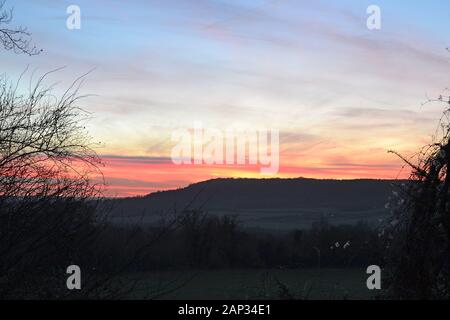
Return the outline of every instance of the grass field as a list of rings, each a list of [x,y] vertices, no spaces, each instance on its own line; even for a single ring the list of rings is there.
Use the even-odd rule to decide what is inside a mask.
[[[134,275],[128,279],[136,282],[134,290],[130,293],[129,298],[144,299],[148,298],[171,299],[287,299],[291,298],[298,299],[372,299],[380,293],[366,289],[366,270],[354,269],[299,269],[297,270],[229,270],[207,271],[180,271],[154,272]]]

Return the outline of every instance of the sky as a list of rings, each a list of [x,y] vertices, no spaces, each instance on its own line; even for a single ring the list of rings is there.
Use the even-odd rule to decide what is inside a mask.
[[[56,90],[64,90],[73,80],[89,71],[80,93],[89,95],[80,102],[91,118],[87,127],[105,164],[102,169],[107,183],[107,194],[111,196],[143,195],[154,191],[182,187],[190,183],[218,177],[265,177],[257,165],[175,165],[170,157],[175,143],[171,137],[178,129],[191,130],[196,123],[224,132],[229,127],[242,127],[250,130],[275,129],[279,131],[279,169],[274,177],[349,178],[396,178],[409,176],[401,160],[386,151],[393,149],[407,156],[413,156],[420,146],[430,143],[444,105],[423,103],[445,93],[450,83],[450,53],[446,49],[450,44],[450,1],[426,1],[323,1],[279,0],[104,1],[8,0],[5,6],[14,7],[14,25],[26,26],[33,36],[33,41],[44,51],[39,55],[30,57],[0,50],[0,71],[15,80],[26,68],[36,74],[63,67],[49,79],[58,83]],[[368,5],[378,5],[381,15],[381,30],[369,30],[366,25]],[[68,5],[78,5],[81,11],[81,29],[71,30],[66,27]]]

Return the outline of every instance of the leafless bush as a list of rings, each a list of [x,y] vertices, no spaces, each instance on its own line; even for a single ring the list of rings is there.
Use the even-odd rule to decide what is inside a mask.
[[[93,183],[92,174],[100,175],[99,167],[102,163],[91,147],[87,133],[82,124],[87,114],[76,105],[79,98],[78,91],[79,79],[59,98],[52,94],[52,87],[44,87],[45,73],[26,94],[20,94],[18,88],[21,82],[13,83],[4,77],[0,79],[0,297],[35,296],[45,296],[50,289],[46,284],[51,284],[50,279],[57,270],[59,274],[80,255],[80,250],[86,247],[96,234],[95,226],[100,221],[97,217],[96,201],[101,191],[101,184]]]
[[[412,170],[409,182],[401,186],[393,193],[392,208],[393,215],[386,227],[382,232],[386,239],[387,259],[387,271],[389,275],[389,294],[395,298],[416,299],[449,299],[450,293],[450,177],[448,173],[450,162],[450,124],[449,119],[450,111],[448,98],[441,97],[437,100],[447,105],[440,122],[434,142],[421,150],[416,164],[397,153],[409,166]]]

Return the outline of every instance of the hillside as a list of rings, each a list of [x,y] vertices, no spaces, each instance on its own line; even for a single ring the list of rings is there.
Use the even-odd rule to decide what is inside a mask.
[[[236,214],[247,226],[276,229],[287,227],[304,227],[324,216],[333,223],[354,223],[360,220],[375,222],[388,214],[385,205],[393,191],[394,185],[402,181],[361,179],[355,180],[323,180],[300,178],[293,179],[215,179],[193,184],[181,189],[157,192],[143,197],[137,197],[111,200],[115,203],[112,215],[115,219],[143,218],[144,221],[153,220],[152,217],[169,212],[201,208],[213,214]]]

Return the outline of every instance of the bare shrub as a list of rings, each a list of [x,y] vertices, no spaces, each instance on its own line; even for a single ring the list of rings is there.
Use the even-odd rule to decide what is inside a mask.
[[[98,223],[95,199],[101,195],[101,183],[93,183],[92,175],[100,175],[99,167],[101,163],[100,159],[92,149],[88,135],[82,124],[87,114],[75,104],[79,98],[78,91],[79,79],[59,98],[52,94],[52,87],[44,87],[45,73],[26,94],[21,94],[18,89],[20,82],[12,83],[5,77],[0,79],[0,297],[33,296],[46,296],[53,285],[51,279],[55,273],[63,275],[67,266],[77,260],[81,251],[89,245],[95,235]]]
[[[450,124],[449,119],[450,111],[448,99],[441,97],[437,100],[448,105],[442,117],[433,143],[425,147],[418,153],[417,165],[397,153],[407,164],[412,170],[409,182],[399,186],[398,191],[394,191],[391,203],[393,214],[386,227],[381,232],[385,239],[385,246],[387,250],[388,294],[395,298],[406,299],[448,299],[450,294],[450,177],[448,173],[450,161]]]

